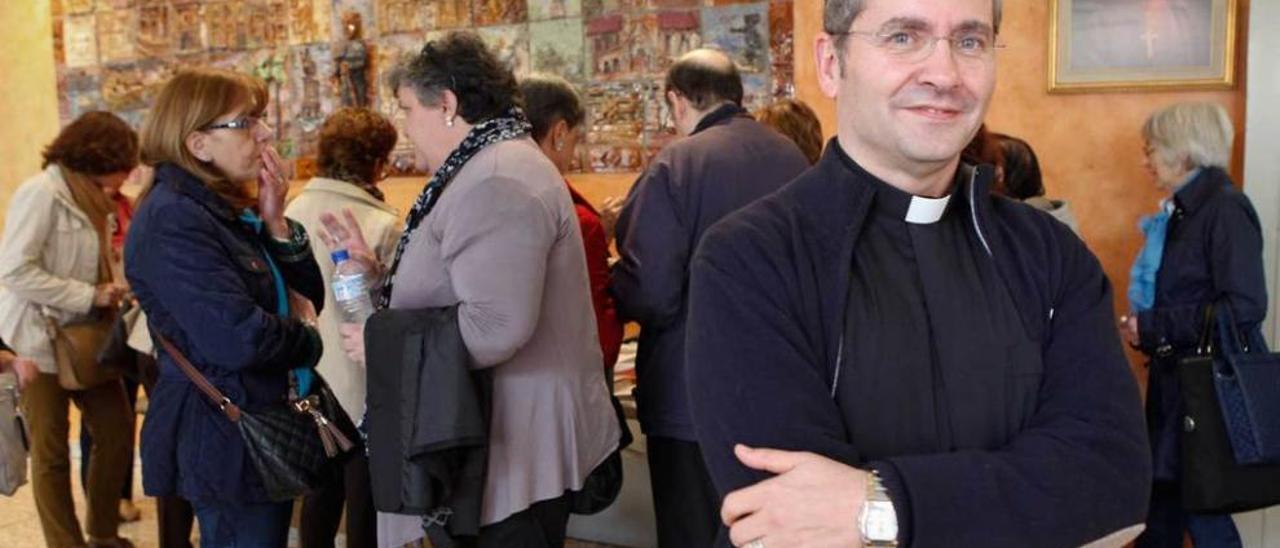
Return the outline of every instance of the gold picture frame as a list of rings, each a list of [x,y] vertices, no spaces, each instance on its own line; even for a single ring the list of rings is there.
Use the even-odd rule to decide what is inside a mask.
[[[1135,91],[1215,90],[1234,88],[1235,82],[1239,0],[1051,0],[1050,19],[1048,89],[1049,93],[1079,93]]]

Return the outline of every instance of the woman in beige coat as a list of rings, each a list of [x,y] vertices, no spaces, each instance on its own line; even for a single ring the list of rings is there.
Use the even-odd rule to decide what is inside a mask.
[[[319,172],[288,205],[285,214],[303,225],[311,235],[323,233],[322,215],[331,212],[348,212],[361,230],[364,240],[374,245],[372,250],[381,265],[389,263],[399,237],[401,218],[397,210],[386,203],[382,191],[377,187],[397,139],[396,128],[384,117],[368,108],[341,108],[327,118],[320,130],[317,164]],[[302,545],[312,547],[332,546],[345,502],[347,544],[355,546],[372,546],[376,545],[375,522],[367,458],[361,453],[349,458],[339,473],[315,493],[304,499],[301,515],[300,532]],[[349,358],[342,350],[339,332],[340,307],[333,302],[319,313],[318,328],[325,349],[316,370],[324,377],[347,414],[357,420],[364,414],[366,389],[364,365]],[[331,287],[335,265],[332,260],[318,259],[318,263],[326,285]]]
[[[86,488],[89,509],[87,523],[89,546],[127,546],[129,542],[118,538],[118,502],[128,461],[131,422],[123,388],[118,380],[83,390],[69,391],[60,386],[46,318],[64,324],[116,306],[125,295],[125,287],[116,274],[107,240],[115,209],[106,192],[118,190],[138,162],[138,136],[121,119],[107,112],[89,112],[70,123],[44,151],[44,171],[21,184],[13,196],[5,218],[4,236],[0,251],[0,336],[20,355],[33,359],[40,372],[23,392],[23,407],[31,433],[32,482],[39,517],[47,545],[54,548],[80,546],[86,544],[72,500],[68,439],[70,403],[75,403],[95,440]]]
[[[588,474],[617,448],[620,432],[605,383],[579,223],[568,191],[556,169],[529,136],[529,125],[518,106],[517,81],[474,33],[454,33],[426,45],[420,54],[393,72],[389,80],[405,116],[405,131],[417,150],[420,167],[435,172],[407,218],[406,229],[389,270],[383,304],[397,310],[457,306],[460,333],[477,367],[492,369],[493,389],[487,472],[483,494],[479,547],[561,546],[564,542],[571,491],[581,489]],[[345,345],[352,356],[364,359],[360,326],[344,326]],[[335,235],[353,255],[369,256],[355,231]]]

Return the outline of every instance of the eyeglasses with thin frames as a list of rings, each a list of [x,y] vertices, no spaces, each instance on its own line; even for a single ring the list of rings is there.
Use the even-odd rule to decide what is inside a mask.
[[[202,131],[209,131],[219,129],[251,129],[255,127],[260,123],[267,125],[265,119],[259,116],[243,116],[233,120],[221,123],[211,124],[204,127]]]
[[[906,63],[920,63],[932,54],[938,42],[945,41],[949,43],[951,53],[957,60],[983,62],[990,61],[997,49],[1003,49],[1005,45],[996,43],[995,36],[989,32],[980,31],[966,32],[953,36],[933,36],[918,30],[904,29],[874,32],[864,31],[827,32],[834,36],[855,36],[866,40],[869,44],[885,51],[892,57]]]

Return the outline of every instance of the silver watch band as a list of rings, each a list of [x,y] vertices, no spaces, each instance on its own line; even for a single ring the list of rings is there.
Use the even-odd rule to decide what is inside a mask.
[[[892,502],[878,470],[870,469],[867,483],[865,500],[859,521],[859,525],[864,547],[873,548],[895,548],[899,546],[897,531],[897,521]],[[872,533],[871,519],[881,518],[887,514],[893,531],[891,538],[884,538]],[[872,516],[873,507],[877,515]]]

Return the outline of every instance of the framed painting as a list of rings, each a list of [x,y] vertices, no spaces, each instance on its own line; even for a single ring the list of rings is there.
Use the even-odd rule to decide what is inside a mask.
[[[1234,86],[1238,0],[1051,0],[1048,89],[1052,93],[1152,90],[1226,89]]]

